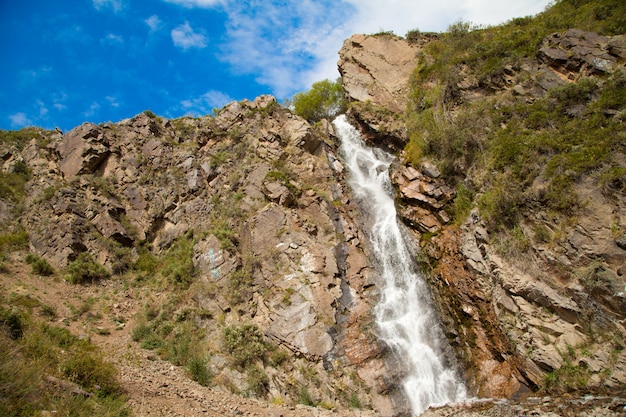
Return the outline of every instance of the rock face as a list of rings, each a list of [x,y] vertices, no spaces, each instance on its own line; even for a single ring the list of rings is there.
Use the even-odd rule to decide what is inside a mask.
[[[28,231],[31,250],[61,271],[86,251],[112,273],[138,275],[138,283],[160,281],[185,288],[184,303],[170,307],[193,312],[187,315],[197,328],[204,329],[207,345],[212,346],[211,365],[217,386],[243,393],[252,391],[249,372],[232,365],[220,343],[224,326],[257,325],[266,341],[289,358],[280,365],[257,363],[254,370],[268,376],[262,387],[262,395],[297,404],[304,388],[311,401],[343,407],[350,401],[375,409],[379,415],[394,415],[394,406],[385,393],[384,368],[379,349],[367,324],[373,299],[369,268],[358,223],[358,211],[352,204],[343,183],[343,169],[336,157],[332,129],[318,130],[280,106],[272,96],[261,96],[255,100],[229,103],[216,117],[167,120],[143,113],[122,122],[100,125],[84,124],[62,135],[54,135],[46,142],[34,138],[27,147],[3,149],[3,168],[10,169],[18,158],[32,170],[22,212],[16,220]],[[131,272],[143,259],[176,259],[149,273]]]
[[[385,34],[377,36],[355,35],[345,41],[343,47],[339,52],[340,60],[338,64],[346,94],[350,100],[365,102],[370,101],[374,105],[388,109],[394,112],[403,112],[406,108],[409,78],[417,63],[417,54],[420,48],[407,42],[402,38],[392,35]]]
[[[400,37],[391,34],[371,35],[363,35],[357,34],[345,41],[339,53],[338,69],[342,76],[341,81],[348,99],[352,103],[348,113],[360,126],[366,138],[394,152],[400,151],[408,140],[406,127],[402,117],[406,108],[409,89],[409,79],[418,62],[418,54],[423,46],[431,38],[423,38],[422,42],[410,43]]]

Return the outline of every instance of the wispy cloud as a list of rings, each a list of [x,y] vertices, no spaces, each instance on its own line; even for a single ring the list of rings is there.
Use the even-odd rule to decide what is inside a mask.
[[[320,1],[302,0],[285,7],[282,3],[270,2],[255,2],[231,3],[224,7],[228,15],[227,31],[228,41],[223,46],[221,58],[242,73],[258,74],[257,81],[270,87],[273,93],[280,98],[286,97],[296,91],[308,88],[311,76],[302,76],[332,50],[336,60],[336,53],[347,33],[347,27],[342,23],[353,8],[339,2],[327,0]]]
[[[86,117],[91,117],[95,115],[97,113],[101,106],[100,105],[98,102],[92,102],[92,103],[87,110],[83,112],[83,116]]]
[[[28,118],[26,114],[22,112],[20,112],[13,114],[9,115],[10,123],[11,121],[11,126],[14,128],[21,128],[32,124],[31,120]]]
[[[395,0],[304,0],[288,2],[273,0],[258,1],[250,0],[235,1],[221,0],[163,0],[170,3],[190,8],[208,8],[218,6],[227,14],[225,41],[221,45],[220,59],[229,64],[235,73],[255,75],[257,82],[269,87],[271,92],[280,98],[287,97],[298,91],[308,89],[313,82],[328,78],[333,79],[339,76],[337,68],[338,52],[344,40],[355,33],[375,33],[385,29],[402,36],[412,29],[427,31],[443,31],[452,23],[460,19],[473,21],[484,24],[501,22],[511,15],[511,7],[516,15],[540,12],[550,0],[510,0],[494,7],[493,0]],[[184,49],[207,46],[207,42],[202,33],[196,33],[187,22],[171,31],[173,43]]]
[[[159,30],[162,26],[162,22],[158,16],[157,15],[153,15],[143,21],[150,27],[151,32],[155,32]]]
[[[468,21],[481,24],[494,24],[501,23],[512,18],[514,16],[524,16],[536,14],[544,10],[548,3],[546,0],[511,0],[504,2],[497,2],[486,0],[465,0],[466,6],[466,14],[462,17]]]
[[[84,45],[91,44],[93,38],[91,34],[87,28],[87,30],[82,27],[78,24],[68,24],[70,25],[60,27],[58,31],[54,33],[54,37],[58,40],[72,46],[79,44]]]
[[[188,22],[185,23],[171,30],[171,37],[173,42],[175,46],[180,47],[185,50],[192,48],[203,48],[207,46],[207,39],[203,33],[199,33],[194,31]]]
[[[68,97],[67,93],[63,91],[53,94],[52,101],[52,106],[58,111],[64,111],[67,107],[68,106],[64,103],[67,101]]]
[[[101,43],[107,45],[120,45],[124,44],[124,37],[120,35],[111,33],[108,33],[101,41]]]
[[[35,103],[37,106],[39,110],[39,116],[41,117],[45,117],[48,113],[48,109],[45,103],[41,100],[36,100]]]
[[[123,0],[93,0],[93,6],[97,9],[95,10],[101,11],[105,9],[110,9],[116,13],[121,11],[124,7]]]
[[[164,0],[165,2],[180,5],[189,8],[196,8],[194,7],[203,8],[209,8],[215,6],[215,5],[224,3],[227,0]]]
[[[220,108],[233,100],[234,99],[222,92],[214,90],[211,90],[198,97],[181,101],[180,106],[181,108],[187,115],[198,116],[211,113],[214,108]]]
[[[105,98],[110,106],[114,108],[116,108],[120,107],[120,105],[119,98],[116,96],[106,96]]]

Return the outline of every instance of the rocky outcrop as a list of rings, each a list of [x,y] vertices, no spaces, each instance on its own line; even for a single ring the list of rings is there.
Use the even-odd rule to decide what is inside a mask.
[[[110,153],[109,144],[102,130],[93,124],[86,123],[74,129],[73,129],[64,136],[64,140],[57,143],[55,150],[58,154],[60,159],[59,168],[66,180],[72,180],[76,175],[85,174],[91,174],[100,166]]]
[[[372,407],[381,415],[393,415],[394,406],[386,394],[384,363],[370,328],[366,325],[373,300],[373,285],[357,214],[343,185],[343,168],[330,144],[336,142],[329,124],[317,129],[279,105],[272,96],[261,96],[254,101],[231,102],[214,117],[168,120],[144,113],[123,121],[96,126],[87,123],[45,142],[34,140],[22,149],[5,149],[4,167],[19,158],[33,171],[27,188],[24,209],[17,220],[29,231],[30,249],[61,272],[85,251],[115,275],[129,272],[141,283],[154,280],[185,288],[184,304],[174,307],[193,312],[188,318],[205,331],[207,343],[215,345],[210,359],[217,386],[250,393],[250,376],[234,365],[219,344],[224,326],[256,325],[267,341],[290,359],[278,370],[271,363],[256,364],[269,379],[262,389],[265,395],[296,403],[303,388],[314,401],[343,406],[357,398],[362,407]],[[138,270],[135,263],[146,257],[163,261],[152,276]]]
[[[577,29],[570,29],[562,33],[556,33],[546,38],[538,52],[538,59],[560,72],[566,74],[570,79],[580,75],[607,74],[615,70],[626,57],[626,41],[623,36],[610,37],[598,35],[597,33],[584,31]]]
[[[370,102],[376,106],[388,109],[394,112],[403,112],[406,108],[409,85],[408,81],[417,63],[417,54],[420,49],[417,45],[409,43],[402,38],[389,34],[368,36],[364,35],[354,35],[346,41],[339,52],[340,58],[338,65],[342,78],[342,84],[349,100],[353,101]]]
[[[427,41],[411,43],[400,37],[390,34],[378,35],[354,35],[345,41],[339,53],[340,57],[338,64],[342,84],[348,100],[352,102],[349,112],[355,121],[359,123],[365,136],[379,145],[396,152],[403,148],[407,139],[406,127],[402,118],[408,101],[409,79],[418,61],[418,53]]]
[[[409,226],[423,233],[436,233],[442,230],[443,226],[449,222],[451,218],[444,208],[455,197],[455,191],[439,178],[440,174],[436,167],[427,162],[422,165],[421,171],[409,166],[400,167],[392,176],[392,181],[397,187],[403,204],[399,207],[399,214]]]

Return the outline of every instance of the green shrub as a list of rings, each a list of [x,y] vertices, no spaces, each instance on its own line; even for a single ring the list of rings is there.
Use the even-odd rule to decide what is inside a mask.
[[[94,391],[99,395],[104,396],[119,393],[120,387],[117,377],[117,371],[113,365],[104,361],[101,355],[84,349],[80,349],[64,362],[61,368],[62,373],[72,381],[80,385],[88,391]]]
[[[112,256],[111,255],[110,261],[111,269],[113,274],[122,274],[127,271],[134,267],[133,260],[132,249],[129,247],[123,245],[116,241],[112,239],[107,239],[107,245],[109,252]]]
[[[533,234],[536,241],[536,242],[541,243],[549,243],[552,237],[552,233],[550,231],[545,225],[541,223],[538,223],[533,226]]]
[[[256,263],[258,262],[254,255],[248,254],[242,258],[243,263],[242,267],[231,273],[229,277],[228,288],[228,300],[234,305],[247,301],[252,298],[252,292],[253,278],[252,274]]]
[[[5,310],[4,308],[0,308],[0,325],[5,327],[6,331],[10,338],[14,339],[18,339],[22,337],[24,332],[24,322],[21,314],[16,311],[12,310]]]
[[[481,214],[486,218],[488,226],[491,230],[510,229],[514,227],[519,221],[519,212],[522,207],[521,200],[522,194],[516,185],[508,182],[505,175],[497,179],[495,184],[488,188],[478,199],[478,204]]]
[[[81,252],[75,261],[70,263],[67,268],[68,275],[67,276],[69,282],[73,284],[81,284],[89,282],[97,281],[108,278],[110,277],[110,273],[101,265],[87,252]]]
[[[215,168],[228,162],[229,158],[229,156],[227,152],[223,151],[218,151],[216,152],[210,156],[210,166],[211,168]]]
[[[419,29],[414,29],[408,31],[405,36],[406,41],[410,43],[415,43],[420,39],[421,35],[421,33]]]
[[[336,81],[325,80],[313,83],[311,90],[295,94],[292,100],[295,113],[311,122],[316,122],[325,118],[332,119],[339,114],[346,111],[347,104],[343,95],[343,89],[339,80]]]
[[[134,269],[139,272],[145,273],[148,276],[152,276],[156,271],[158,267],[158,260],[152,253],[149,249],[142,245],[138,249],[138,257],[134,265]]]
[[[145,110],[143,113],[147,116],[152,119],[158,119],[158,117],[155,113],[150,110]]]
[[[52,326],[47,324],[42,324],[41,327],[42,333],[46,335],[54,345],[59,347],[63,349],[68,349],[75,345],[79,343],[80,339],[76,336],[71,333],[68,329],[56,326]]]
[[[560,394],[574,390],[586,389],[590,375],[590,371],[584,366],[574,365],[568,360],[561,367],[552,371],[545,375],[541,390],[547,394]]]
[[[34,273],[43,276],[49,276],[54,274],[54,270],[50,264],[44,259],[37,256],[33,254],[28,254],[25,258],[26,262],[31,265],[32,271]]]
[[[357,393],[356,392],[352,392],[348,400],[348,407],[358,409],[362,408],[362,404],[360,399]]]
[[[210,386],[213,378],[213,375],[208,365],[208,360],[203,357],[193,356],[187,364],[187,368],[193,379],[201,385],[204,386]]]
[[[131,333],[131,337],[133,341],[138,342],[139,342],[151,336],[153,332],[151,328],[151,327],[144,323],[141,323],[134,328]]]
[[[301,404],[308,406],[315,407],[318,403],[309,392],[306,386],[302,386],[299,391],[298,394],[298,402]]]
[[[227,349],[232,356],[235,365],[241,368],[245,368],[256,363],[254,362],[264,360],[268,351],[268,345],[264,340],[262,331],[256,325],[250,324],[244,324],[240,326],[229,326],[224,328],[223,333],[224,342]]]
[[[168,250],[163,259],[162,264],[163,264],[162,275],[167,278],[173,283],[181,286],[185,288],[190,285],[195,277],[195,269],[193,263],[193,259],[194,253],[193,249],[195,242],[192,234],[188,234],[177,239]]]
[[[28,248],[29,236],[26,230],[22,229],[0,233],[0,251],[11,251],[24,249]]]
[[[256,366],[250,366],[247,370],[247,376],[248,392],[258,397],[263,397],[268,393],[269,385],[269,377],[263,370]]]
[[[473,202],[474,194],[467,186],[464,182],[458,184],[456,193],[453,205],[455,222],[459,223],[463,223],[469,214],[473,206]]]

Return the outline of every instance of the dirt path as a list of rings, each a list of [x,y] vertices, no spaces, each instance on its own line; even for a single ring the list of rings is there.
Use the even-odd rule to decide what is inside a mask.
[[[128,397],[128,403],[136,416],[213,416],[217,417],[240,416],[276,417],[317,416],[352,416],[371,415],[371,412],[349,411],[336,412],[298,405],[294,407],[281,406],[252,399],[240,397],[218,389],[201,386],[186,375],[184,369],[161,359],[151,351],[141,349],[138,343],[132,341],[131,334],[137,314],[143,307],[147,295],[161,297],[165,295],[153,294],[148,289],[130,287],[119,280],[113,279],[86,286],[69,284],[58,276],[41,277],[26,273],[31,268],[16,257],[11,268],[14,273],[1,275],[0,288],[6,294],[16,294],[33,298],[43,305],[50,307],[56,312],[55,324],[67,326],[72,333],[81,337],[87,337],[100,348],[106,360],[114,364],[119,372],[119,380]]]

